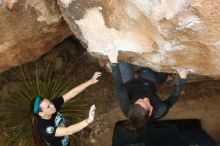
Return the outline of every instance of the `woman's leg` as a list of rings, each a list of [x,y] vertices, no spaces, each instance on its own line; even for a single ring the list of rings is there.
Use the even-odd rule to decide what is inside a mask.
[[[162,84],[165,80],[166,82],[167,75],[166,73],[162,73],[156,72],[152,70],[149,68],[142,68],[142,70],[140,74],[140,77],[144,79],[148,80],[154,83],[155,84]]]
[[[138,67],[138,66],[131,64],[121,61],[119,61],[119,67],[123,83],[125,83],[129,81],[134,78],[134,75],[135,71]]]
[[[157,81],[155,76],[154,71],[149,68],[141,68],[140,75],[139,73],[140,77],[140,78],[150,81],[155,84],[157,84]]]

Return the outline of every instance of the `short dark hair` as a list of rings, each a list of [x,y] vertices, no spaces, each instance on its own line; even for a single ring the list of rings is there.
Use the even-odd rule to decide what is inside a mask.
[[[128,132],[130,134],[135,135],[139,135],[139,134],[145,123],[147,123],[149,119],[149,111],[145,109],[139,105],[138,104],[134,104],[129,107],[128,114],[128,119],[126,123],[126,132]]]

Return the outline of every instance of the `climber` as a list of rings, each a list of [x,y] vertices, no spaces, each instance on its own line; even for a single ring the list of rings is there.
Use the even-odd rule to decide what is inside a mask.
[[[150,121],[159,119],[163,117],[176,102],[179,98],[181,92],[185,83],[188,72],[188,69],[178,69],[177,71],[180,77],[180,79],[177,86],[170,97],[163,101],[159,98],[156,92],[155,86],[163,83],[167,78],[168,74],[155,72],[149,68],[141,68],[137,66],[123,62],[124,61],[118,61],[118,50],[112,47],[108,50],[108,57],[111,63],[112,73],[114,79],[116,84],[116,92],[119,100],[119,104],[121,109],[123,113],[128,119],[126,120],[125,129],[128,133],[138,134],[142,128],[146,124]]]
[[[98,82],[98,78],[99,76],[100,78],[101,74],[100,72],[95,72],[92,78],[85,82],[77,86],[66,93],[62,96],[58,97],[51,101],[45,97],[37,96],[34,99],[32,103],[32,114],[33,112],[32,124],[33,124],[35,139],[37,135],[38,140],[40,140],[48,146],[68,146],[70,145],[70,141],[68,136],[73,134],[81,130],[93,122],[95,115],[95,109],[96,109],[95,105],[91,105],[89,113],[88,118],[78,123],[66,127],[65,122],[63,115],[59,112],[61,107],[63,103],[65,103],[83,91],[89,86]],[[35,141],[36,143],[36,138]]]

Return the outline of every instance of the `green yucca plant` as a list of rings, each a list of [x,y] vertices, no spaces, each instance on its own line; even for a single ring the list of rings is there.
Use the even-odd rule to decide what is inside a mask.
[[[0,74],[0,89],[3,88],[6,83],[5,84],[5,80],[4,82],[2,78],[4,78],[5,74],[6,73],[2,72]]]
[[[21,76],[23,83],[17,91],[11,94],[7,100],[0,104],[0,127],[2,128],[0,142],[1,146],[15,145],[28,146],[33,146],[34,144],[33,137],[31,131],[31,123],[32,111],[30,106],[32,101],[34,97],[38,95],[51,99],[61,96],[76,85],[77,79],[81,78],[79,76],[75,77],[72,74],[74,68],[65,66],[60,72],[55,74],[54,68],[52,64],[47,65],[44,70],[40,63],[36,63],[35,69],[31,74],[31,70],[28,71],[26,67],[22,67],[21,72]],[[89,99],[81,97],[75,98],[69,101],[62,106],[61,111],[64,115],[68,125],[70,123],[74,123],[80,121],[84,118],[85,112],[88,108],[89,104]]]
[[[0,87],[1,89],[4,85],[4,82],[0,81]]]

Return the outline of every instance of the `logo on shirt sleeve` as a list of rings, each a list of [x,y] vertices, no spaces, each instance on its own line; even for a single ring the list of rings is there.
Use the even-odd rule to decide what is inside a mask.
[[[48,134],[52,134],[54,130],[54,127],[50,126],[46,128],[46,130]]]

